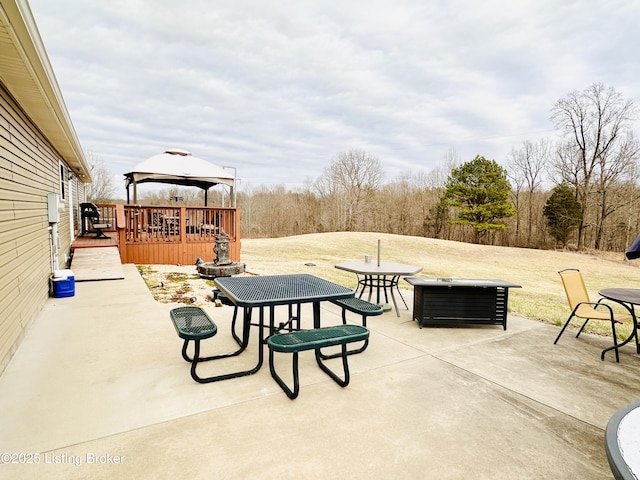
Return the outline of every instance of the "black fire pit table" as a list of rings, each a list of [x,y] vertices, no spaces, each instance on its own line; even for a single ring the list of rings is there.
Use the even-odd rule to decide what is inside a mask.
[[[413,319],[419,322],[420,328],[424,326],[442,326],[467,324],[502,325],[505,331],[507,327],[507,314],[508,292],[509,288],[521,288],[521,286],[507,281],[496,279],[468,279],[436,278],[420,278],[410,277],[404,279],[414,287],[414,298]]]

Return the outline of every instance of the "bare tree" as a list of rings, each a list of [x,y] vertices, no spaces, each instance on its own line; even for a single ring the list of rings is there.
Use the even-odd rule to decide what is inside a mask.
[[[92,179],[92,183],[86,185],[85,190],[87,196],[87,200],[97,203],[108,203],[113,200],[115,193],[115,189],[111,173],[106,167],[102,158],[90,151],[85,154],[89,166]]]
[[[319,177],[311,187],[311,192],[315,193],[320,198],[321,206],[319,221],[323,231],[335,231],[344,229],[344,210],[343,206],[344,202],[341,196],[339,186],[333,183],[326,169],[324,174]]]
[[[338,215],[343,219],[340,230],[352,231],[356,229],[358,220],[363,218],[366,205],[373,197],[382,182],[383,173],[379,160],[362,150],[355,149],[341,153],[325,171],[318,181],[316,189],[324,200],[331,200],[334,207],[338,207]]]
[[[596,233],[594,248],[598,249],[602,248],[605,221],[612,214],[630,202],[636,203],[637,196],[629,196],[624,194],[635,170],[635,164],[640,150],[640,146],[634,137],[632,132],[628,132],[625,139],[621,139],[619,148],[611,152],[608,161],[603,156],[599,162],[599,177],[596,184],[597,206],[598,206],[595,229]]]
[[[443,159],[444,161],[444,166],[440,169],[436,175],[444,175],[444,178],[441,179],[441,187],[445,184],[449,175],[454,168],[458,168],[463,162],[462,158],[454,147],[450,147],[444,155]]]
[[[596,215],[594,248],[601,248],[604,223],[611,199],[607,197],[606,190],[610,185],[624,178],[637,160],[639,148],[631,130],[631,124],[636,115],[636,108],[631,100],[626,100],[612,87],[607,88],[598,82],[581,92],[573,91],[555,103],[551,111],[551,119],[564,135],[565,141],[558,150],[555,166],[562,178],[576,188],[576,195],[583,207],[584,214],[578,230],[578,248],[583,247],[583,240],[585,221],[593,207],[588,198],[594,191],[599,197],[599,211]]]
[[[551,145],[548,140],[543,139],[536,143],[525,141],[520,149],[513,148],[508,158],[507,175],[515,186],[514,203],[517,211],[516,218],[516,242],[520,233],[521,211],[521,200],[525,201],[528,206],[527,231],[527,245],[531,245],[532,241],[533,220],[538,212],[534,211],[535,203],[533,199],[541,185],[544,173],[549,162]],[[529,199],[521,199],[523,193]]]

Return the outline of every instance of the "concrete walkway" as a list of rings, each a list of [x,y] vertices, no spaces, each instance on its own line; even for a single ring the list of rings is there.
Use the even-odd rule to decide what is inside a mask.
[[[181,344],[169,319],[170,305],[155,303],[134,266],[124,265],[124,280],[76,283],[76,296],[49,300],[0,379],[0,453],[26,454],[17,459],[31,464],[0,464],[0,478],[23,479],[179,478],[236,479],[240,478],[493,479],[514,478],[595,479],[612,478],[604,451],[604,428],[614,411],[640,398],[640,358],[631,346],[624,347],[619,365],[610,356],[602,363],[598,353],[610,341],[586,335],[576,339],[568,331],[557,346],[552,343],[558,328],[510,315],[507,332],[498,327],[420,329],[405,309],[400,319],[392,312],[370,319],[371,341],[365,353],[351,357],[352,383],[343,390],[316,367],[312,352],[300,356],[301,396],[290,401],[269,375],[268,365],[252,376],[205,385],[196,384],[189,375],[189,366],[180,356]],[[217,336],[204,343],[205,354],[230,350],[234,345],[229,334],[232,307],[205,307],[220,328]],[[249,366],[255,361],[256,347],[254,342],[240,357],[205,363],[199,373],[206,375]],[[329,304],[322,310],[323,324],[339,323],[339,309]],[[303,309],[303,325],[311,321],[310,308]],[[279,359],[285,373],[289,357]]]

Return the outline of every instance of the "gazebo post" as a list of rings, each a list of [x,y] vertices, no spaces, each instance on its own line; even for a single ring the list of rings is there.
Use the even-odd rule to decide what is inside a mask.
[[[207,188],[205,189],[204,190],[204,206],[208,206],[208,188]]]

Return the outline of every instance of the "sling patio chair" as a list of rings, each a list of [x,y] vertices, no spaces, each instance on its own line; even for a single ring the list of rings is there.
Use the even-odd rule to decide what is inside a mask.
[[[157,238],[163,237],[167,229],[164,212],[160,211],[153,211],[150,213],[149,220],[147,226],[147,231],[150,237]]]
[[[601,299],[596,302],[592,302],[589,297],[581,272],[577,269],[569,268],[558,272],[562,280],[569,305],[572,310],[570,315],[553,343],[556,344],[572,319],[574,317],[585,320],[578,332],[575,338],[579,337],[589,320],[597,320],[610,322],[612,331],[614,348],[617,345],[617,340],[615,328],[616,323],[622,324],[632,318],[630,314],[626,314],[614,312],[611,306],[603,303]],[[617,348],[615,348],[616,362],[619,362],[619,353]],[[601,355],[601,360],[604,360],[604,355],[607,349],[604,349]]]

